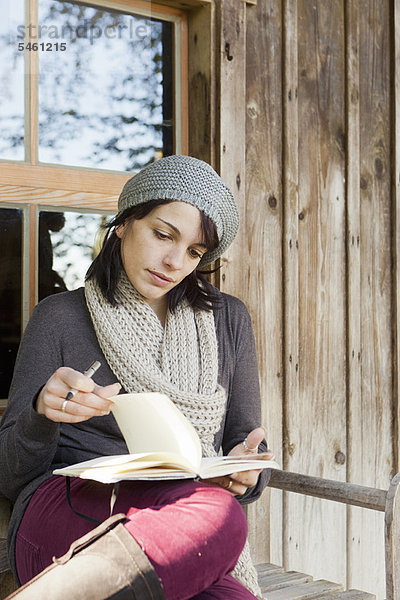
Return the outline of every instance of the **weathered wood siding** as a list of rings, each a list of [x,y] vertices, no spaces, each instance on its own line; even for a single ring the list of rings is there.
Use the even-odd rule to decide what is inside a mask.
[[[394,16],[399,16],[398,0],[258,0],[258,5],[245,8],[232,0],[214,3],[219,34],[217,62],[220,78],[220,103],[216,165],[237,193],[242,220],[239,239],[225,257],[221,288],[244,299],[249,306],[257,336],[264,419],[271,447],[286,469],[387,489],[391,475],[398,470],[397,347],[397,242],[394,174],[398,174],[398,97],[399,77],[393,54],[400,51],[394,35]],[[273,489],[269,514],[266,497],[249,511],[251,537],[257,547],[254,558],[286,563],[284,567],[301,570],[384,596],[383,516],[289,493],[282,497]],[[244,92],[246,96],[245,133],[243,138],[243,115],[236,110]],[[246,61],[241,60],[244,43]]]
[[[345,209],[344,186],[345,164],[343,148],[345,124],[344,101],[344,75],[343,2],[337,1],[316,3],[305,0],[297,2],[297,18],[293,20],[291,8],[284,26],[288,31],[287,47],[293,43],[297,49],[297,72],[289,74],[293,81],[283,99],[284,103],[297,102],[297,130],[292,132],[290,122],[284,123],[288,130],[288,142],[297,148],[298,211],[290,210],[291,201],[289,189],[283,200],[288,226],[293,229],[292,221],[297,221],[297,239],[285,237],[295,253],[296,284],[297,306],[291,306],[290,297],[286,297],[285,324],[285,368],[287,387],[296,390],[296,394],[284,394],[285,417],[284,427],[286,447],[285,467],[294,471],[303,471],[334,479],[345,479],[347,467],[336,457],[346,449],[345,296]],[[345,507],[289,495],[285,501],[284,530],[284,558],[286,564],[312,564],[315,570],[331,580],[339,581],[344,577],[346,562],[346,531],[333,525],[345,519]],[[296,330],[295,343],[290,344],[291,330]],[[318,545],[329,550],[318,552]]]
[[[282,11],[279,1],[260,3],[258,10],[247,10],[246,117],[246,221],[249,234],[248,281],[249,299],[248,304],[253,321],[261,325],[256,337],[260,375],[261,395],[273,401],[263,403],[263,422],[268,429],[267,440],[282,465],[282,424],[283,406],[281,402],[283,378],[282,373],[282,262],[281,242],[282,236],[282,115],[282,80],[281,76],[282,48],[280,43]],[[275,490],[270,495],[266,494],[255,505],[251,505],[248,510],[249,529],[254,548],[253,556],[256,563],[267,559],[266,548],[271,548],[271,554],[280,558],[282,554],[282,494]],[[268,127],[260,127],[260,120],[267,120]],[[259,524],[264,523],[264,530]]]

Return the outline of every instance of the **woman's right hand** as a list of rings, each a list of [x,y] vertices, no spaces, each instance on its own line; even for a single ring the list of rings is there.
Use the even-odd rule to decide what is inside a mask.
[[[103,416],[109,414],[112,403],[108,398],[118,394],[121,388],[119,382],[105,387],[97,385],[92,379],[69,367],[60,367],[49,379],[39,394],[36,404],[37,412],[44,415],[49,419],[55,422],[78,423],[89,419],[95,416]],[[72,389],[77,391],[73,398],[64,404],[67,394]]]

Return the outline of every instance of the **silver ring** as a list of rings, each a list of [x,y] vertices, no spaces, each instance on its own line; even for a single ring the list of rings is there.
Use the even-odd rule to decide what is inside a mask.
[[[258,448],[258,446],[254,448],[249,448],[248,444],[247,443],[247,436],[243,441],[242,443],[246,451],[254,453],[257,452]]]
[[[231,479],[230,478],[229,483],[226,489],[229,490],[230,490],[233,484],[233,480]]]
[[[68,400],[64,400],[63,404],[62,405],[61,410],[63,413],[66,412],[66,407],[68,402],[69,402]]]

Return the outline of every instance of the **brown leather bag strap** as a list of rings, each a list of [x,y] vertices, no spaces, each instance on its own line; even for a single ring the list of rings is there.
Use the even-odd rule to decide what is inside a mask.
[[[89,545],[119,524],[127,521],[126,515],[120,513],[109,518],[84,536],[72,543],[67,553],[59,558],[53,558],[53,562],[57,564],[63,564],[70,560],[73,555]]]

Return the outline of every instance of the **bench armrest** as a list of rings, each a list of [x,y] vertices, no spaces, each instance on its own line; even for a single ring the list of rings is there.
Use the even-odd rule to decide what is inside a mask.
[[[335,501],[380,511],[385,511],[386,503],[387,491],[379,489],[357,485],[346,482],[332,480],[275,469],[271,469],[271,477],[268,485],[275,488]]]
[[[389,489],[385,490],[357,485],[346,482],[332,480],[275,469],[271,469],[271,477],[268,485],[274,488],[352,505],[384,512],[385,516],[385,551],[386,573],[386,588],[387,600],[394,600],[400,598],[400,472],[392,479]]]

